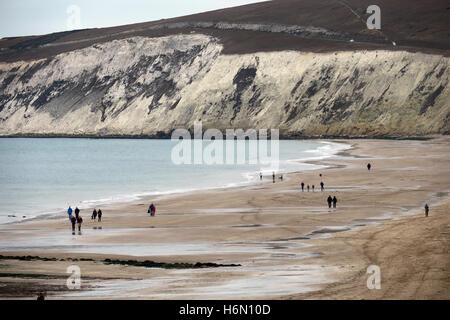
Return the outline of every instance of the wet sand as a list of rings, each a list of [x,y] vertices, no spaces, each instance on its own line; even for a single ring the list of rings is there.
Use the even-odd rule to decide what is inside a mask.
[[[65,261],[0,259],[0,298],[34,297],[38,290],[46,289],[50,298],[81,299],[85,298],[162,299],[333,299],[414,299],[419,298],[450,299],[449,247],[450,235],[449,201],[450,183],[450,137],[438,137],[429,141],[341,140],[353,146],[351,150],[324,161],[331,168],[284,175],[284,180],[273,183],[271,177],[266,177],[262,183],[252,186],[169,196],[103,208],[103,223],[90,221],[90,212],[83,212],[83,235],[71,235],[69,222],[64,212],[61,219],[33,221],[0,226],[0,256],[23,256],[56,257]],[[103,259],[113,259],[165,262],[236,264],[240,266],[196,269],[171,269],[105,264]],[[80,265],[82,276],[82,291],[70,291],[65,288],[67,265]],[[381,290],[368,290],[366,269],[371,265],[379,265],[381,272]],[[338,198],[337,209],[328,209],[326,201],[329,194]],[[316,192],[300,192],[300,181],[315,186]],[[157,209],[156,218],[146,215],[149,202],[155,202]],[[430,216],[425,218],[423,212],[424,203],[430,203]],[[67,261],[67,257],[91,259],[96,261]],[[320,192],[320,180],[325,183],[326,192]],[[373,165],[370,173],[366,167],[368,161]]]

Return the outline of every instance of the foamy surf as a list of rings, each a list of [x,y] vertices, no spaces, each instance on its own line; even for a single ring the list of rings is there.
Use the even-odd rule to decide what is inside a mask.
[[[11,141],[2,138],[0,147],[1,151],[23,153],[22,149],[28,152],[19,159],[12,161],[11,156],[0,155],[0,163],[8,168],[9,179],[14,185],[3,184],[4,193],[0,197],[5,201],[0,201],[0,224],[16,222],[37,218],[42,219],[65,218],[65,212],[69,205],[85,210],[117,204],[134,202],[150,198],[157,199],[168,196],[217,189],[250,186],[261,182],[258,175],[271,176],[273,172],[277,174],[318,169],[324,166],[304,162],[328,158],[350,147],[346,144],[324,141],[280,141],[280,160],[278,168],[262,168],[257,165],[232,166],[228,165],[175,166],[170,163],[170,153],[172,142],[167,140],[97,140],[75,139],[52,139],[52,145],[48,144],[46,139],[22,139]],[[30,176],[23,176],[23,171],[30,172]],[[89,194],[96,194],[100,196],[89,198]],[[68,158],[75,160],[67,162],[65,153]],[[178,181],[183,181],[183,189]],[[46,147],[40,149],[41,143]],[[96,160],[101,156],[102,162]],[[41,149],[47,151],[42,154]]]

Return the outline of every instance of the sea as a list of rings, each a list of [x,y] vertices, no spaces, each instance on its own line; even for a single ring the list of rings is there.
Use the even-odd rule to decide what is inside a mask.
[[[249,141],[245,141],[246,148],[235,148],[234,155],[236,160],[240,152],[246,154],[240,159],[246,159],[245,163],[235,161],[220,163],[180,163],[174,160],[174,150],[181,145],[179,141],[146,139],[100,139],[78,138],[0,138],[0,224],[15,222],[40,217],[63,216],[68,206],[77,206],[81,209],[97,208],[111,204],[137,201],[145,197],[150,199],[178,193],[199,191],[207,189],[237,187],[260,183],[260,173],[264,175],[264,181],[271,181],[273,171],[278,175],[298,171],[317,169],[323,167],[306,161],[325,159],[351,147],[347,144],[318,140],[279,140],[278,145],[277,165],[262,163],[254,159],[250,153]],[[211,141],[200,141],[202,150],[206,150]],[[223,149],[226,154],[226,141],[214,143],[223,143]],[[269,147],[270,155],[275,155]]]

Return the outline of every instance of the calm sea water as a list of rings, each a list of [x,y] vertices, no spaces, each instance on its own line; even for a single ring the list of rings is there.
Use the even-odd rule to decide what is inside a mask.
[[[185,192],[199,189],[230,186],[257,182],[262,168],[258,165],[175,165],[171,159],[171,151],[178,142],[167,140],[79,139],[1,138],[0,143],[0,223],[10,222],[43,214],[60,213],[70,205],[88,208],[114,202],[132,201],[144,196],[157,196],[177,192]],[[316,141],[283,141],[279,143],[280,157],[280,165],[279,172],[283,172],[315,169],[315,166],[298,162],[297,160],[316,159],[327,157],[348,147],[341,144]],[[271,168],[263,167],[264,173],[272,173]]]

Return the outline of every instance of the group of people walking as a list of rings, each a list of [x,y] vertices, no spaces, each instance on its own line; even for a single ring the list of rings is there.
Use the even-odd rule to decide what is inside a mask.
[[[98,217],[98,222],[101,222],[102,214],[102,212],[100,208],[98,211],[94,208],[93,212],[91,216],[91,220],[96,220]]]
[[[276,176],[275,172],[272,173],[272,178],[274,184],[276,181]],[[260,176],[260,181],[264,180],[263,179],[263,175],[260,171],[259,178]],[[283,181],[283,176],[281,173],[279,177],[280,181]]]
[[[83,220],[80,214],[80,211],[78,207],[76,207],[74,212],[70,206],[69,207],[67,211],[72,227],[72,232],[73,236],[75,234],[76,224],[78,224],[78,231],[80,235],[81,233],[81,226],[83,222]]]
[[[306,189],[308,193],[312,188],[312,192],[315,192],[315,185],[313,185],[310,187],[309,183],[307,186],[306,184]],[[300,183],[302,192],[304,192],[305,189],[305,183],[303,182]],[[324,191],[324,186],[325,186],[322,180],[320,183],[320,187],[322,192]]]
[[[336,196],[332,197],[331,198],[331,194],[327,199],[328,207],[331,208],[336,208],[337,206],[337,200]],[[300,184],[302,192],[304,192],[305,190],[305,185],[306,187],[306,191],[308,192],[309,192],[311,188],[313,193],[315,190],[315,185],[310,186],[308,183],[306,186],[304,182],[300,182],[302,183]],[[325,185],[323,181],[322,182],[321,180],[320,185],[321,192],[324,192],[325,188]],[[320,178],[322,178],[322,174],[319,174]]]
[[[81,234],[81,226],[83,222],[83,219],[80,214],[80,210],[77,206],[74,211],[70,205],[67,211],[67,213],[72,226],[72,233],[74,236],[75,232],[76,226],[78,226],[78,233]],[[95,208],[92,214],[91,219],[94,220],[98,217],[98,222],[101,222],[102,214],[102,212],[99,208],[98,212]]]
[[[328,206],[330,209],[333,205],[333,208],[336,208],[337,206],[337,199],[335,195],[332,199],[331,194],[327,199]]]

